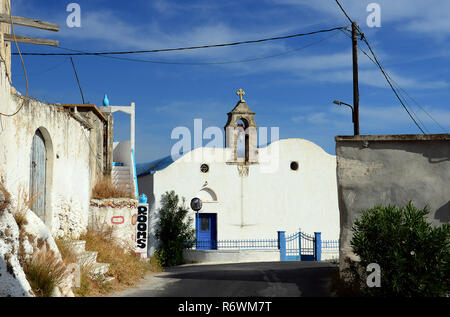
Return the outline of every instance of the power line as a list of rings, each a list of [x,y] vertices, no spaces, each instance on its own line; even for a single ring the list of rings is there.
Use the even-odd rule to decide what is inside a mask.
[[[353,23],[353,21],[349,16],[342,6],[339,2],[338,0],[335,0],[338,5],[344,14],[350,22],[351,23]]]
[[[85,103],[84,95],[80,84],[80,83],[76,68],[72,57],[70,57],[70,58],[73,68],[76,78],[78,84],[82,99],[83,103],[84,105]]]
[[[265,56],[245,59],[233,61],[228,61],[206,62],[173,62],[152,60],[140,59],[121,57],[106,55],[97,55],[98,57],[114,59],[118,60],[135,62],[146,63],[160,64],[171,65],[187,65],[191,66],[214,65],[218,65],[235,64],[242,63],[251,62],[273,58],[297,52],[307,48],[311,47],[327,40],[333,37],[339,33],[335,33],[330,36],[325,37],[317,41],[313,42],[301,47],[276,54]]]
[[[395,85],[396,85],[397,89],[401,90],[404,94],[416,104],[430,119],[446,133],[448,133],[448,132],[434,117],[419,104],[417,100],[416,100],[411,96],[409,95],[407,91],[400,87],[395,81],[389,74],[387,74],[388,76]]]
[[[421,109],[431,120],[435,122],[437,126],[445,132],[448,133],[446,129],[428,112],[424,109],[417,100],[416,100],[404,89],[391,77],[387,71],[385,71],[386,74],[392,82],[396,89],[401,91]],[[376,65],[378,64],[375,61],[365,50],[360,47],[357,48],[372,62]],[[343,34],[350,38],[351,38],[351,35],[347,33],[344,32],[349,30],[341,30]],[[425,124],[423,124],[419,118],[419,116],[413,111],[412,111],[421,123],[425,130]],[[402,96],[405,102],[409,105],[409,104],[403,94]]]
[[[384,69],[378,59],[368,41],[365,37],[363,33],[362,35],[362,39],[366,44],[375,60],[376,64],[379,68],[386,79],[389,85],[396,96],[410,117],[421,131],[424,135],[425,134],[424,130],[423,130],[411,114],[407,107],[405,105],[402,101],[392,83],[389,77],[386,73]]]
[[[66,56],[107,55],[124,55],[135,54],[152,53],[165,52],[176,51],[191,50],[211,48],[224,47],[234,46],[246,44],[252,44],[265,42],[270,41],[286,39],[305,36],[329,32],[342,29],[347,27],[336,27],[334,28],[321,30],[304,33],[300,33],[284,36],[274,37],[255,40],[243,41],[236,42],[197,46],[170,48],[147,50],[123,51],[97,52],[85,52],[78,50],[67,48],[61,47],[57,47],[69,51],[76,52],[74,53],[32,53],[26,52],[21,55],[46,56]],[[14,52],[13,55],[17,55]]]
[[[363,40],[366,44],[370,51],[374,59],[375,64],[376,64],[381,71],[392,90],[403,107],[415,124],[421,131],[424,135],[425,134],[424,130],[422,128],[417,122],[411,114],[407,107],[404,103],[394,87],[393,86],[390,80],[374,52],[364,34],[359,27],[357,25],[357,29],[360,34],[361,40]],[[349,16],[338,0],[335,0],[341,10],[350,22],[353,23],[352,19]]]

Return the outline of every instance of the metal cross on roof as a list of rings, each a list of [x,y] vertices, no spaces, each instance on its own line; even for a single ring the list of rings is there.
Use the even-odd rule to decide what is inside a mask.
[[[245,91],[244,91],[241,89],[239,89],[237,93],[238,96],[239,94],[241,102],[245,101],[243,99],[244,94],[245,96]]]

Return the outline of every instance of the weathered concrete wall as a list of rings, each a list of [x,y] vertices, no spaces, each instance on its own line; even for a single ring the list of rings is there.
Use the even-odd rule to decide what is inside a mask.
[[[428,219],[436,225],[450,221],[450,133],[439,135],[406,135],[350,136],[336,137],[337,175],[340,218],[340,255],[341,267],[346,257],[356,259],[351,250],[350,243],[352,236],[352,226],[356,218],[360,216],[362,209],[369,209],[378,204],[387,205],[405,205],[411,200],[417,208],[429,207],[431,211]]]
[[[30,155],[33,137],[38,129],[44,136],[47,155],[47,169],[46,188],[41,191],[45,193],[46,201],[45,222],[53,234],[57,235],[68,234],[76,236],[87,226],[89,202],[91,191],[90,159],[91,155],[89,140],[91,132],[84,124],[66,109],[60,106],[42,103],[31,99],[25,100],[25,98],[15,93],[5,74],[5,64],[0,62],[0,112],[6,114],[12,114],[23,106],[14,117],[0,116],[0,176],[5,186],[13,197],[13,201],[17,202],[19,190],[29,193],[31,159]]]
[[[90,203],[89,222],[89,226],[95,229],[101,229],[105,226],[113,228],[113,235],[117,240],[117,241],[130,250],[135,248],[137,211],[138,201],[131,199],[109,199],[99,200],[93,199]]]

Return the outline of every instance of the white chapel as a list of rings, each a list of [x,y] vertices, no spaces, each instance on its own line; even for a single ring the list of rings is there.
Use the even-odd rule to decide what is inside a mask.
[[[161,197],[165,192],[173,190],[180,198],[185,197],[187,208],[192,198],[196,197],[201,199],[203,207],[198,214],[191,209],[190,218],[199,220],[193,222],[199,238],[215,240],[264,239],[277,239],[277,231],[295,232],[300,231],[310,234],[321,231],[322,239],[339,239],[339,216],[336,173],[336,157],[327,153],[319,146],[309,141],[299,138],[292,138],[275,141],[264,147],[258,147],[257,138],[258,127],[255,120],[255,114],[243,98],[244,92],[239,89],[240,100],[229,114],[225,129],[225,148],[197,148],[175,160],[170,156],[148,163],[138,165],[137,170],[139,191],[148,197],[151,209],[150,213],[149,236],[150,241],[149,254],[153,254],[156,248],[155,233]],[[214,243],[209,248],[214,249]]]

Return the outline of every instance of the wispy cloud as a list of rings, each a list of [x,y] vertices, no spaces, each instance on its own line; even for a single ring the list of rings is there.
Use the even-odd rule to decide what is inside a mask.
[[[361,105],[360,110],[360,125],[366,131],[381,133],[385,130],[410,127],[414,128],[414,123],[401,105],[395,106],[379,106]],[[351,115],[349,109],[343,109],[336,106],[334,107],[329,107],[323,111],[313,112],[309,112],[300,116],[293,116],[291,120],[296,124],[304,124],[328,126],[333,126],[338,129],[351,124]],[[435,133],[443,133],[442,129],[436,124],[435,119],[446,131],[450,131],[450,111],[436,108],[432,109],[423,108],[431,115],[432,119],[424,112],[416,107],[408,110],[413,113],[414,117],[429,130]]]
[[[420,32],[438,38],[446,37],[450,36],[450,19],[448,19],[448,12],[450,12],[450,1],[446,0],[422,1],[400,0],[379,0],[375,1],[369,0],[346,0],[341,2],[350,17],[357,21],[364,26],[368,16],[367,5],[374,2],[378,3],[381,8],[381,14],[382,24],[397,23],[399,29],[415,33]],[[333,18],[337,21],[344,21],[348,22],[342,12],[334,1],[324,0],[317,0],[313,1],[307,0],[266,0],[272,3],[302,8],[309,8]]]

